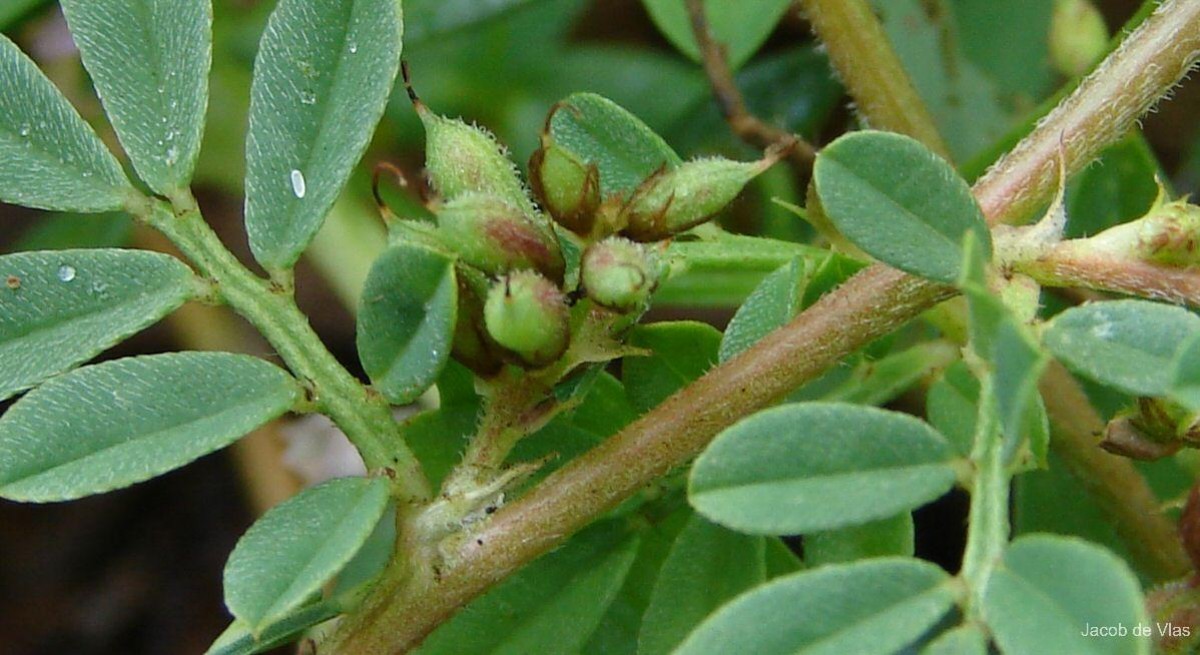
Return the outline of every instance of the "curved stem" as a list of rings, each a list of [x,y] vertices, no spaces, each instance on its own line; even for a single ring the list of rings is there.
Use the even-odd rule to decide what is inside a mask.
[[[994,165],[975,185],[976,196],[990,222],[1022,222],[1038,210],[1058,183],[1057,150],[1063,148],[1068,176],[1087,165],[1106,147],[1124,135],[1140,117],[1182,79],[1200,57],[1200,3],[1193,0],[1167,0],[1149,17],[1064,100],[1039,123],[1034,131]]]
[[[370,471],[387,471],[393,478],[396,495],[402,502],[426,500],[430,495],[428,483],[418,461],[405,444],[387,403],[382,397],[372,393],[342,367],[324,346],[288,293],[249,271],[226,249],[202,218],[192,201],[175,213],[164,203],[154,200],[151,205],[137,212],[150,225],[164,233],[189,259],[201,274],[214,282],[218,296],[258,329],[296,375],[308,384],[320,410],[329,415],[358,449]]]

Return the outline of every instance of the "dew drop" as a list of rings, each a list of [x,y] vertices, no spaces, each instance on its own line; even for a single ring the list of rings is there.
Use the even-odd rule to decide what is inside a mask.
[[[354,54],[358,52],[358,47],[357,43],[353,41],[349,43],[349,50],[350,54]]]
[[[317,100],[316,96],[313,92],[309,91],[303,91],[301,94],[301,100],[302,104],[309,105],[314,105]]]
[[[302,172],[297,169],[293,169],[290,174],[290,179],[293,192],[297,198],[304,198],[306,191],[306,181]]]
[[[19,133],[21,137],[28,137],[31,131],[30,126],[26,124],[27,125],[22,125],[19,129]]]
[[[76,268],[65,264],[60,266],[57,272],[57,277],[63,282],[72,282],[76,277]]]

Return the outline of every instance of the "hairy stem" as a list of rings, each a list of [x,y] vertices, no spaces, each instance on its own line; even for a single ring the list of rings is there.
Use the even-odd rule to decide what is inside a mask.
[[[902,133],[917,139],[948,160],[949,152],[925,106],[911,82],[880,23],[866,0],[801,0],[801,5],[818,36],[825,45],[831,61],[850,94],[855,100],[860,113],[872,128]]]
[[[1122,293],[1200,307],[1200,272],[1191,267],[1173,267],[1135,259],[1118,257],[1108,252],[1090,252],[1086,243],[1067,241],[1054,247],[1038,258],[1016,264],[1015,269],[1048,286],[1077,287]]]
[[[642,487],[693,457],[720,431],[742,417],[768,405],[870,341],[895,329],[954,292],[877,264],[860,273],[793,320],[735,358],[721,364],[598,447],[553,474],[521,498],[505,506],[471,533],[444,543],[444,565],[435,576],[402,574],[408,567],[402,552],[389,566],[380,583],[358,611],[346,617],[328,646],[328,652],[368,655],[406,652],[466,603],[521,566],[550,549]],[[1142,71],[1106,64],[1069,98],[1067,114],[1056,112],[1055,123],[1075,123],[1072,112],[1086,113],[1099,138],[1082,138],[1064,153],[1068,170],[1077,170],[1126,130],[1151,101],[1142,94],[1113,93],[1114,87],[1141,86]],[[1028,176],[1025,170],[1055,170],[1060,131],[1038,129],[1019,145],[1021,166],[996,167],[973,191],[992,223],[1010,220],[1031,202],[1044,203],[1053,193],[1058,177]],[[1200,2],[1169,0],[1114,56],[1129,57],[1181,75],[1199,52],[1164,46],[1161,32],[1173,33],[1172,39],[1193,42],[1200,37],[1200,26],[1190,18],[1200,11]],[[861,2],[806,0],[806,6],[838,15],[841,7]],[[1156,76],[1155,97],[1168,91],[1178,76]],[[1106,104],[1108,111],[1098,114],[1088,108]],[[844,32],[840,38],[853,40],[856,35]]]
[[[1200,57],[1200,2],[1185,0],[1167,0],[1149,17],[1062,102],[1042,120],[1031,134],[997,162],[975,185],[976,195],[989,221],[1023,222],[1045,203],[1047,192],[1058,184],[1057,151],[1063,149],[1068,174],[1078,171],[1098,155],[1102,149],[1124,135],[1136,121],[1187,73]]]
[[[257,328],[296,375],[308,384],[319,409],[330,416],[358,449],[370,471],[391,471],[398,498],[409,502],[427,499],[430,494],[428,484],[418,461],[405,444],[388,405],[382,397],[370,392],[341,366],[324,346],[294,302],[289,292],[251,273],[226,249],[202,218],[194,203],[189,203],[176,213],[164,203],[155,201],[139,214],[147,223],[161,231],[186,255],[200,273],[214,283],[218,296]]]
[[[976,616],[979,611],[979,600],[988,576],[1007,544],[1010,530],[1009,517],[1009,498],[1010,476],[1003,460],[1003,443],[996,420],[995,410],[987,404],[995,391],[991,373],[981,376],[980,405],[974,447],[971,458],[974,468],[968,524],[968,532],[961,573],[971,592],[970,612]]]

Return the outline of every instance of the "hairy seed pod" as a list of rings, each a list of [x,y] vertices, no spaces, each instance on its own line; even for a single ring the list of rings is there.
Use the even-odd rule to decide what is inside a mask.
[[[444,199],[452,200],[465,193],[479,192],[495,195],[532,216],[533,207],[514,165],[509,159],[505,150],[488,131],[459,120],[445,118],[433,113],[424,104],[418,103],[416,109],[426,131],[426,169],[434,190]]]
[[[1109,32],[1102,15],[1090,0],[1055,0],[1051,18],[1049,41],[1049,50],[1052,64],[1057,71],[1066,77],[1075,77],[1085,74],[1108,50]]]
[[[530,161],[530,179],[535,198],[557,223],[577,234],[587,236],[591,233],[597,208],[601,201],[599,171],[594,164],[586,164],[569,151],[557,145],[543,135],[541,146],[533,155]]]
[[[588,297],[599,305],[621,312],[630,312],[643,305],[657,286],[659,275],[659,264],[657,254],[649,251],[645,246],[620,237],[611,237],[588,246],[583,256],[581,266],[582,283]]]
[[[533,271],[515,271],[495,283],[489,291],[484,309],[484,315],[487,331],[496,342],[511,352],[523,364],[533,367],[545,366],[558,359],[567,349],[569,338],[569,312],[564,294],[556,285]]]
[[[773,156],[758,162],[746,163],[717,158],[690,161],[670,171],[660,171],[649,178],[635,191],[624,209],[625,234],[636,241],[645,242],[661,240],[707,221],[732,201],[742,190],[747,183],[776,160]]]
[[[491,275],[499,275],[516,269],[532,269],[561,284],[566,264],[556,238],[542,229],[526,214],[500,197],[483,193],[467,192],[449,201],[437,211],[439,233],[446,245],[457,253],[462,261]]]

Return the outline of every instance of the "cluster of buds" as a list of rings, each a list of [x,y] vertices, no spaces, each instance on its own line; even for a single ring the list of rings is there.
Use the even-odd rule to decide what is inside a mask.
[[[443,247],[457,256],[459,307],[453,356],[484,377],[495,373],[506,363],[528,368],[544,367],[560,359],[571,344],[571,304],[580,297],[619,316],[643,312],[663,273],[662,241],[706,221],[736,197],[747,182],[779,158],[777,152],[751,164],[711,158],[660,168],[631,190],[606,192],[600,165],[554,139],[548,127],[530,164],[532,197],[502,146],[484,129],[434,114],[409,91],[427,133],[426,171],[433,198],[429,201],[437,223],[434,234]],[[579,254],[569,267],[564,251]]]

